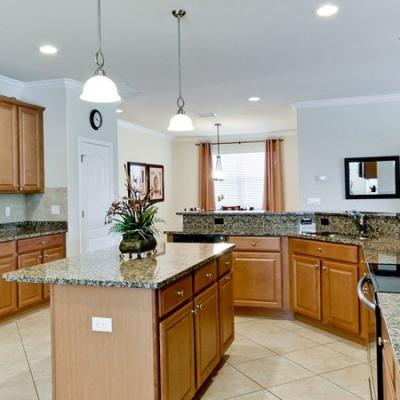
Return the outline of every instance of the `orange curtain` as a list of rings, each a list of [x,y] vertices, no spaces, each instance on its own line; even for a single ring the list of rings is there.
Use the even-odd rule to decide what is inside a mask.
[[[282,146],[282,140],[276,139],[269,140],[266,140],[265,155],[265,170],[264,193],[264,197],[263,206],[266,211],[278,212],[284,210],[283,191],[282,160],[281,148]]]
[[[215,209],[215,196],[214,187],[213,172],[212,151],[212,147],[211,143],[201,143],[199,146],[199,204],[200,208],[205,210],[210,211]]]

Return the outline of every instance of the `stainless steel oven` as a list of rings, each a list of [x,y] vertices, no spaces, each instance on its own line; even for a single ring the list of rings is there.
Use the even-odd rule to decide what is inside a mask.
[[[371,400],[383,400],[383,381],[382,358],[381,319],[381,315],[376,291],[372,281],[371,276],[367,274],[358,282],[358,296],[362,304],[368,311],[368,357],[370,369],[370,376],[369,381]]]

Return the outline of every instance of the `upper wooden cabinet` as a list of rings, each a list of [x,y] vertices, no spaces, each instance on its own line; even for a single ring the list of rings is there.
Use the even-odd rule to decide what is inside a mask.
[[[27,193],[44,192],[44,161],[43,138],[43,114],[44,108],[20,102],[14,99],[0,96],[0,141],[2,145],[0,149],[0,193],[7,193],[18,192]]]

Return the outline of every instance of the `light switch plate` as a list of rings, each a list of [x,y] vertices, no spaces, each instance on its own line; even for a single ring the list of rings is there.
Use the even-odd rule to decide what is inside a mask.
[[[60,215],[60,206],[58,205],[52,205],[51,208],[51,214],[54,215]]]
[[[10,206],[6,206],[5,209],[5,215],[6,217],[10,217],[11,215],[11,210]]]
[[[92,331],[96,332],[100,332],[111,333],[112,331],[112,318],[96,317],[92,317]]]
[[[321,199],[319,198],[307,198],[307,204],[310,205],[320,205],[321,203]]]

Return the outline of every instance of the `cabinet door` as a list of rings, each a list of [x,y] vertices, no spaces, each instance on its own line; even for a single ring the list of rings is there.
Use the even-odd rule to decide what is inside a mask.
[[[356,334],[360,332],[360,316],[359,303],[357,295],[358,269],[358,265],[347,264],[331,261],[322,261],[323,299],[323,304],[324,308],[323,315],[323,319],[330,324]]]
[[[4,281],[0,278],[0,316],[10,313],[17,310],[17,288],[16,283],[12,283]],[[0,277],[6,272],[14,271],[16,268],[16,256],[12,256],[8,257],[0,258]]]
[[[59,260],[65,258],[65,251],[63,245],[62,247],[58,247],[50,249],[45,250],[43,253],[43,262],[45,263],[54,261]],[[49,284],[44,284],[43,287],[43,298],[47,300],[50,296]]]
[[[0,171],[0,192],[14,192],[19,191],[19,170],[18,147],[18,109],[16,105],[0,102]]]
[[[19,107],[19,146],[20,168],[20,188],[22,192],[43,192],[44,188],[44,168],[43,145],[43,134],[42,111],[25,107]]]
[[[294,255],[292,260],[293,276],[293,308],[295,312],[305,315],[318,320],[321,320],[321,289],[320,262],[319,258]]]
[[[269,309],[278,309],[282,307],[282,282],[281,259],[280,253],[242,252],[233,252],[234,286],[234,302],[235,306],[250,307],[257,307]]]
[[[160,348],[161,384],[162,400],[191,400],[195,392],[195,361],[193,311],[193,303],[189,304],[181,308],[165,320],[160,324]]]
[[[232,343],[234,339],[234,321],[233,298],[233,281],[232,279],[233,275],[231,271],[219,280],[219,304],[220,332],[221,354],[221,358]]]
[[[218,364],[220,360],[220,343],[219,320],[218,285],[219,284],[215,283],[200,294],[194,299],[195,313],[196,360],[197,389],[201,386]]]
[[[18,307],[22,308],[26,306],[41,302],[42,300],[42,284],[18,283]],[[38,251],[18,256],[18,268],[25,268],[40,264],[42,263],[42,252]]]

